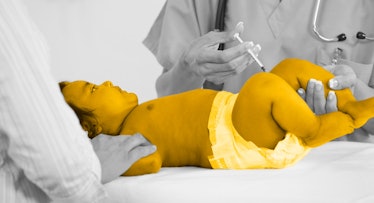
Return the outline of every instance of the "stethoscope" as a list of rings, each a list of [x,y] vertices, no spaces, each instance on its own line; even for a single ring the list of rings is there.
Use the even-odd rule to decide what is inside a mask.
[[[338,35],[334,38],[328,38],[322,35],[318,30],[317,23],[319,12],[320,4],[320,0],[316,0],[316,3],[313,18],[313,30],[314,32],[318,37],[320,39],[323,41],[328,42],[332,42],[345,41],[347,38],[345,33],[342,33]],[[369,37],[363,32],[359,31],[358,33],[357,31],[356,37],[357,39],[362,40],[374,41],[374,37]]]
[[[347,37],[345,33],[342,33],[338,35],[334,38],[328,38],[324,36],[318,31],[317,22],[318,19],[321,0],[316,0],[315,11],[314,9],[313,20],[313,30],[314,32],[320,40],[327,42],[333,42],[344,41],[348,38]],[[218,6],[217,9],[216,20],[215,29],[219,31],[223,31],[224,27],[224,20],[226,8],[227,0],[219,0]],[[360,40],[374,41],[374,37],[370,37],[365,34],[364,32],[360,31],[356,33],[356,38]],[[223,45],[221,45],[220,49],[223,49]]]
[[[337,37],[333,38],[328,38],[324,36],[318,31],[317,22],[319,13],[320,5],[321,0],[316,0],[316,3],[313,16],[313,30],[317,37],[321,40],[327,42],[341,42],[346,40],[347,38],[346,34],[344,33],[339,34]],[[225,14],[226,10],[227,0],[219,0],[216,15],[215,30],[218,31],[223,31],[224,29],[224,22]],[[363,41],[365,40],[368,41],[374,41],[374,37],[368,37],[364,32],[360,31],[356,33],[356,38]],[[334,53],[334,55],[332,61],[333,64],[336,64],[338,60],[341,56],[343,51],[341,48],[337,48]],[[205,88],[209,88],[218,90],[222,90],[223,85],[214,85],[212,82],[212,87],[203,87]],[[222,50],[224,49],[224,44],[220,44],[219,48],[217,49]]]
[[[228,0],[219,0],[217,8],[216,18],[214,30],[220,32],[220,31],[224,31],[225,27],[225,21],[224,23],[227,1]],[[222,90],[224,84],[215,84],[209,81],[204,81],[203,86],[204,90],[205,89]],[[224,50],[224,43],[220,43],[218,49],[219,50]]]

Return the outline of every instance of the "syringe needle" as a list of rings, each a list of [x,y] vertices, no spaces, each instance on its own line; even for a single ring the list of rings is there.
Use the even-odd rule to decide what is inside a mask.
[[[252,49],[247,49],[247,51],[255,61],[260,67],[264,73],[265,71],[266,73],[266,70],[263,64],[262,63],[257,57],[251,50]],[[243,43],[243,40],[240,38],[239,33],[235,33],[234,35],[234,39],[235,38],[241,43]]]

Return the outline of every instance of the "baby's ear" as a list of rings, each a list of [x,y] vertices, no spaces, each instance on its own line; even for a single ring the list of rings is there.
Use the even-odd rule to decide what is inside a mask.
[[[97,124],[94,124],[92,127],[93,130],[91,132],[94,134],[90,136],[89,134],[89,137],[92,138],[98,135],[102,132],[102,128],[101,125]]]
[[[91,139],[92,138],[96,136],[102,132],[102,128],[96,120],[86,121],[88,120],[82,120],[81,123],[82,128],[86,131],[88,132],[88,135]]]

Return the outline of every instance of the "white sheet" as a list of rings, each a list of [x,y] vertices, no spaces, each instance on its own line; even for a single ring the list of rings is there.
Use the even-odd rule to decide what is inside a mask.
[[[105,186],[111,195],[120,202],[133,203],[183,203],[212,202],[216,203],[231,202],[242,203],[255,202],[327,202],[331,203],[374,202],[374,144],[350,142],[339,142],[335,141],[313,150],[306,157],[294,166],[286,169],[276,170],[216,170],[191,167],[169,168],[163,168],[159,173],[134,177],[121,177]]]

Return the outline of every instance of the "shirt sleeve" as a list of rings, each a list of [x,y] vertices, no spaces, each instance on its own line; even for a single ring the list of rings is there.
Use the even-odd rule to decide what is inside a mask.
[[[214,30],[215,17],[218,4],[218,1],[214,0],[168,0],[164,5],[145,39],[144,39],[143,44],[154,54],[158,61],[164,68],[164,70],[168,70],[173,67],[185,48],[195,39],[209,32]]]
[[[103,198],[107,195],[101,182],[101,172],[100,163],[86,134],[81,128],[78,120],[74,113],[65,102],[57,84],[50,73],[46,45],[43,38],[27,15],[25,7],[17,0],[0,0],[0,125],[1,129],[6,136],[9,142],[7,153],[9,157],[28,179],[45,192],[51,199],[66,202],[96,202]]]

